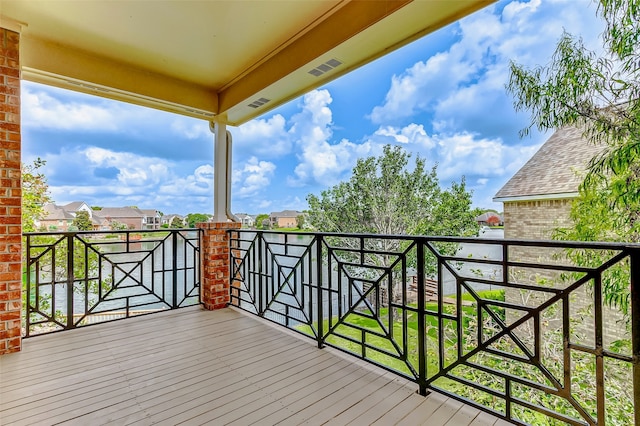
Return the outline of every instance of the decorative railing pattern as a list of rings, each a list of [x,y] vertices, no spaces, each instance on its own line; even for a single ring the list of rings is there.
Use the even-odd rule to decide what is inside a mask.
[[[517,241],[464,238],[230,231],[231,304],[316,339],[318,347],[331,346],[417,382],[420,395],[434,389],[518,424],[640,425],[640,297],[636,287],[640,281],[640,246],[619,244]]]
[[[199,291],[200,281],[200,231],[195,229],[184,230],[134,231],[93,231],[50,233],[25,233],[24,304],[24,336],[28,336],[63,330],[160,311],[188,306],[200,303]]]

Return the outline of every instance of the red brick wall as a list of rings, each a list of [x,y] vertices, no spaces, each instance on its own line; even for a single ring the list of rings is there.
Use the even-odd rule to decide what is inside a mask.
[[[22,268],[21,255],[21,176],[20,172],[21,152],[20,109],[19,33],[0,28],[0,355],[21,350],[21,272]]]
[[[202,266],[201,271],[201,299],[206,309],[212,310],[226,307],[230,300],[229,257],[229,240],[227,230],[241,228],[241,223],[222,222],[224,223],[199,223],[195,226],[204,230],[201,251]]]

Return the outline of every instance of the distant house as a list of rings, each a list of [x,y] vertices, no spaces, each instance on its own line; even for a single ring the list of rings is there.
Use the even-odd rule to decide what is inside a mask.
[[[144,215],[142,225],[142,229],[150,229],[155,230],[160,229],[162,216],[161,216],[159,211],[152,209],[139,209]]]
[[[569,215],[572,201],[578,196],[578,189],[590,160],[601,152],[603,148],[587,142],[582,136],[582,130],[573,127],[557,130],[533,156],[496,194],[493,200],[504,204],[505,239],[550,239],[554,228],[570,225]]]
[[[50,203],[43,206],[44,213],[41,219],[35,223],[37,227],[46,229],[48,231],[67,231],[72,224],[75,216],[60,206]]]
[[[245,213],[237,213],[235,216],[239,219],[242,224],[243,227],[253,227],[255,223],[255,216],[249,215]]]
[[[104,207],[98,210],[94,210],[86,203],[81,201],[77,201],[63,205],[48,204],[44,206],[44,215],[36,224],[37,227],[44,228],[49,231],[66,231],[70,230],[77,213],[85,210],[88,214],[93,226],[93,230],[138,229],[160,229],[160,214],[155,210],[141,210],[135,207]]]
[[[269,216],[271,227],[276,228],[291,228],[297,226],[297,217],[304,214],[302,212],[291,210],[286,210],[279,212],[271,212],[270,217]]]
[[[93,211],[89,205],[81,201],[77,201],[60,206],[51,203],[44,205],[44,215],[36,225],[40,228],[44,228],[49,231],[59,231],[64,232],[72,229],[73,222],[78,212],[83,211],[87,212],[92,223],[94,230],[100,230],[109,229],[109,223],[95,211]]]
[[[145,215],[141,210],[135,207],[103,207],[99,212],[102,217],[112,224],[116,223],[119,224],[124,225],[129,229],[145,229],[143,226]]]
[[[499,214],[492,212],[485,212],[474,219],[480,226],[500,226],[504,224],[503,218]]]

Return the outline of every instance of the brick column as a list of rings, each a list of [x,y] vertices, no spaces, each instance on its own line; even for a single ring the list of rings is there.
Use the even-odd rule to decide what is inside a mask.
[[[21,254],[21,154],[20,105],[19,34],[0,27],[0,355],[20,351],[21,347],[21,273],[22,269]]]
[[[223,308],[227,306],[230,300],[229,255],[229,240],[227,230],[241,228],[241,223],[225,222],[217,223],[197,223],[197,227],[204,230],[204,234],[202,238],[201,255],[201,299],[206,309],[210,310]]]

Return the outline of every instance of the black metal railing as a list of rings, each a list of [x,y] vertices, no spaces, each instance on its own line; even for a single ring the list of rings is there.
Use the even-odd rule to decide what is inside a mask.
[[[316,339],[319,348],[328,345],[413,380],[423,395],[433,389],[518,424],[640,425],[640,292],[640,245],[622,244],[525,241],[464,238],[230,231],[231,304]]]
[[[200,303],[199,289],[200,283],[200,231],[196,229],[178,230],[87,231],[52,233],[24,233],[25,263],[23,278],[24,336],[28,337],[32,335],[71,329],[87,325],[188,306]]]

